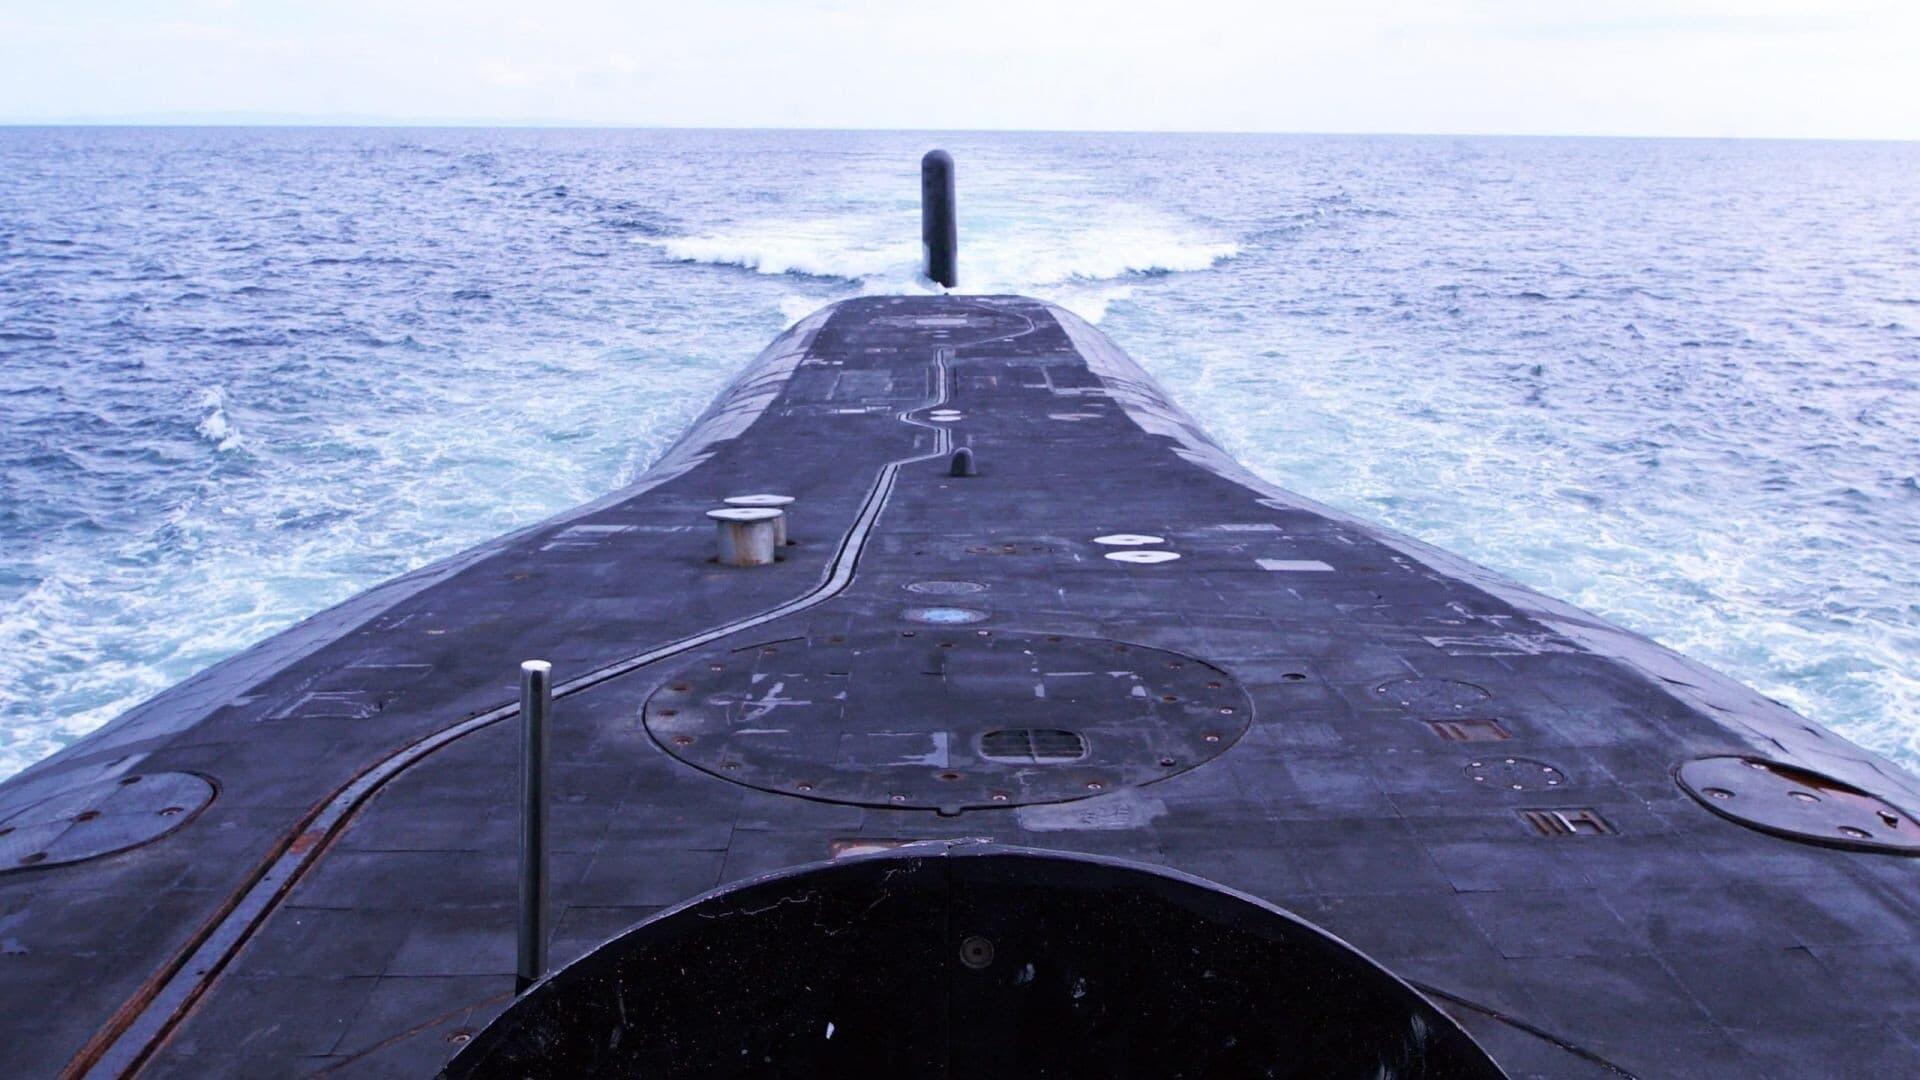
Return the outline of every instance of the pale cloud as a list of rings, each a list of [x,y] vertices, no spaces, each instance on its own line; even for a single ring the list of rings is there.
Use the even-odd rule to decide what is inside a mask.
[[[56,10],[53,5],[0,0],[0,120],[44,120],[253,116],[645,125],[1547,133],[1920,138],[1920,3],[1804,0],[1648,0],[1560,5],[1518,0],[1285,4],[1236,0],[1160,0],[1152,4],[989,0],[936,4],[873,0],[710,0],[706,3],[338,0],[329,4],[127,0]]]

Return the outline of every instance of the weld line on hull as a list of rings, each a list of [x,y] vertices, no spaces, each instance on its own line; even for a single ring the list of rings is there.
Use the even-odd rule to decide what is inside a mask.
[[[1473,1011],[1549,1043],[1574,1056],[1593,1064],[1627,1080],[1639,1080],[1638,1075],[1619,1066],[1587,1048],[1530,1023],[1455,993],[1440,989],[1427,983],[1411,981],[1407,984],[1429,998],[1443,1000]]]

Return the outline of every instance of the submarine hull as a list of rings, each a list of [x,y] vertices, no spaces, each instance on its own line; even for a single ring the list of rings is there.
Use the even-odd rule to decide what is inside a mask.
[[[607,498],[387,584],[199,675],[0,786],[3,1037],[17,1075],[521,1075],[526,1046],[575,1051],[614,1040],[653,1064],[706,1060],[669,1049],[694,1020],[672,1002],[819,993],[835,1015],[795,1011],[791,1039],[715,1022],[697,1034],[745,1073],[796,1072],[851,1036],[921,1068],[984,1076],[1069,1038],[1113,1040],[1117,1016],[1168,1016],[1171,1029],[1132,1058],[1060,1057],[1050,1075],[1256,1073],[1308,1045],[1249,1014],[1201,1024],[1174,1001],[1214,970],[1280,1014],[1342,986],[1369,1062],[1403,1075],[1728,1076],[1920,1073],[1919,784],[1890,764],[1698,664],[1438,551],[1279,490],[1238,465],[1103,334],[1060,308],[1015,296],[847,300],[800,322],[760,356],[644,478]],[[553,663],[548,835],[551,978],[514,999],[521,747],[514,676],[527,657]],[[709,509],[755,493],[787,496],[787,543],[763,566],[720,563]],[[900,1027],[932,1017],[997,1016],[962,1038],[909,1038]],[[1190,971],[1143,942],[1221,949],[1222,963]],[[583,1006],[613,985],[650,1003],[609,1019]],[[702,985],[681,949],[698,947],[733,981]],[[1253,965],[1239,934],[1292,959]],[[1251,1058],[1207,1057],[1226,1043],[1264,1048]],[[834,962],[895,949],[898,965]],[[819,919],[764,922],[831,900]],[[974,975],[1023,998],[980,998]],[[1058,932],[1020,934],[1021,912]]]

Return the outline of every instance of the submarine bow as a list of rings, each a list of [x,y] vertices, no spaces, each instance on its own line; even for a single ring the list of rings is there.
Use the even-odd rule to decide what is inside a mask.
[[[396,580],[208,670],[0,786],[0,1028],[14,1075],[578,1075],[629,1069],[807,1076],[873,1061],[947,1075],[1779,1076],[1920,1073],[1918,784],[1894,766],[1692,661],[1444,554],[1288,493],[1243,470],[1098,329],[1025,297],[941,295],[850,299],[782,334],[640,481],[601,500]],[[514,666],[536,655],[552,663],[544,859],[550,975],[516,1000],[522,738]]]

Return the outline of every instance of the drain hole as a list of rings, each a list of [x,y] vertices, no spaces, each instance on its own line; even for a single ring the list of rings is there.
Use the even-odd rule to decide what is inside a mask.
[[[1078,761],[1086,758],[1089,752],[1087,740],[1080,732],[1061,729],[1021,729],[991,730],[981,736],[979,749],[982,757],[991,761],[1021,764],[1042,764]]]
[[[960,958],[963,964],[972,970],[982,970],[991,965],[995,952],[994,944],[984,937],[970,936],[961,943]]]

